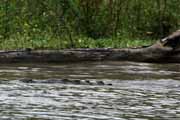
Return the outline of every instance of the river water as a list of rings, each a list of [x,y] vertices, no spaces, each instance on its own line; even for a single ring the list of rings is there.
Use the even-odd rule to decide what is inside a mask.
[[[15,64],[17,65],[9,64],[0,64],[0,120],[180,120],[180,69],[180,64],[152,64],[128,62],[93,62],[87,63],[61,64]],[[102,80],[106,83],[112,83],[112,86],[104,85],[82,85],[64,84],[56,83],[58,84],[36,83],[24,83],[19,81],[19,79],[23,79],[28,78],[39,80],[59,79],[86,80],[94,81]]]

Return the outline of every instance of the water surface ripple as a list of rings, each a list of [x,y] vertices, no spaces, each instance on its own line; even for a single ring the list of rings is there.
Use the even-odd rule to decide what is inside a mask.
[[[180,120],[180,81],[178,80],[180,76],[180,69],[179,71],[180,64],[151,64],[127,62],[94,62],[96,63],[67,64],[57,65],[53,64],[39,65],[26,64],[10,65],[1,65],[0,68],[0,119],[5,120]],[[55,84],[39,83],[23,83],[18,80],[23,78],[30,78],[39,80],[50,79],[61,79],[63,78],[85,80],[102,80],[108,83],[112,83],[112,86],[86,85],[61,84],[59,83]]]

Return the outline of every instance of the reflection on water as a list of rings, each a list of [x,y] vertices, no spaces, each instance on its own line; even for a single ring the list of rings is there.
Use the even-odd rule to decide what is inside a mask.
[[[26,64],[12,65],[0,65],[0,80],[1,78],[0,87],[0,118],[3,120],[44,120],[180,120],[180,81],[178,80],[180,77],[180,64],[151,64],[127,62],[98,62],[96,63],[67,64],[57,65],[53,64],[47,65]],[[30,84],[19,82],[18,80],[23,78],[30,78],[42,80],[45,79],[61,79],[63,78],[85,80],[102,80],[114,84],[111,86],[92,86],[88,85],[56,84],[46,84],[34,83]]]

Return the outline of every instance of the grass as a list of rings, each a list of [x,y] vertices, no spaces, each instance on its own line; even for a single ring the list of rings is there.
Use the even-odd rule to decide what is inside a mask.
[[[24,35],[25,36],[19,35],[11,36],[11,37],[7,39],[2,39],[1,37],[0,45],[0,49],[6,50],[21,49],[25,48],[40,49],[59,49],[72,48],[72,46],[75,48],[125,48],[132,47],[147,46],[152,44],[156,41],[154,40],[148,40],[134,39],[130,39],[126,37],[122,37],[103,39],[96,39],[89,38],[82,36],[79,37],[75,36],[71,41],[69,36],[57,37],[52,36],[54,35],[49,35],[46,34],[42,35],[38,35],[31,37]]]

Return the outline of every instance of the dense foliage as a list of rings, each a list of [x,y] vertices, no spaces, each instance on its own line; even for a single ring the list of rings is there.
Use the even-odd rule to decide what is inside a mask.
[[[48,47],[54,39],[56,42],[56,48],[61,47],[91,47],[86,45],[89,44],[85,41],[90,41],[91,39],[99,41],[99,39],[116,39],[120,40],[125,38],[132,39],[151,39],[164,37],[166,35],[170,32],[178,29],[180,22],[180,0],[0,0],[0,35],[1,45],[6,44],[12,44],[13,42],[14,46],[25,47],[29,44],[41,47]],[[82,42],[83,40],[85,46],[77,45],[77,42]],[[84,40],[85,37],[88,40]],[[21,39],[21,42],[18,41]]]

